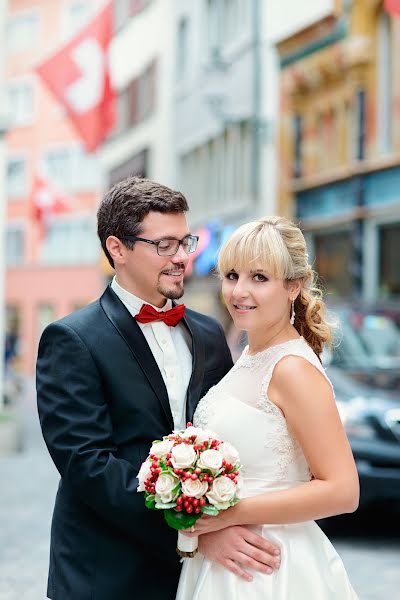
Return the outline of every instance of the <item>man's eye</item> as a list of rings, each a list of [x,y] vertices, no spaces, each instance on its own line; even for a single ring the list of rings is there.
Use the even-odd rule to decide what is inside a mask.
[[[171,247],[172,243],[170,240],[160,240],[158,244],[159,248],[163,249],[164,250],[168,249]]]

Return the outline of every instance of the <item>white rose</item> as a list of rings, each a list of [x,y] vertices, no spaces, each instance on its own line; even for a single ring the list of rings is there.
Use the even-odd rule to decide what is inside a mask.
[[[216,439],[214,434],[210,431],[195,427],[191,426],[179,435],[183,439],[187,439],[193,436],[196,436],[196,443],[201,443],[209,439]]]
[[[181,443],[174,446],[171,451],[171,461],[175,469],[176,468],[184,469],[192,466],[195,461],[197,456],[195,451],[192,445],[190,444]]]
[[[223,458],[222,454],[218,451],[213,449],[209,449],[201,453],[199,459],[198,463],[198,467],[209,470],[215,474],[221,467]]]
[[[153,454],[159,458],[163,457],[164,456],[170,452],[172,447],[174,443],[174,441],[168,440],[162,440],[164,441],[154,443],[151,448],[150,450],[150,454]]]
[[[209,500],[210,504],[214,505],[218,510],[224,510],[230,507],[231,502],[234,498],[236,494],[236,487],[232,480],[225,476],[220,476],[213,481],[211,489],[206,495],[207,499]]]
[[[155,488],[156,494],[155,496],[156,502],[167,503],[171,502],[175,499],[179,492],[179,490],[173,493],[173,491],[177,484],[178,480],[179,479],[170,473],[161,473],[156,482]]]
[[[239,461],[239,454],[235,447],[230,444],[231,443],[224,442],[218,446],[218,451],[222,453],[223,457],[226,461],[226,462],[231,464],[234,465]]]
[[[141,466],[137,476],[139,483],[139,485],[137,489],[138,492],[142,492],[145,491],[144,483],[147,478],[151,475],[150,464],[151,466],[151,462],[148,458],[145,462],[143,462]]]
[[[208,482],[199,480],[200,479],[193,480],[189,478],[182,482],[182,493],[189,497],[200,498],[207,492],[208,488]]]

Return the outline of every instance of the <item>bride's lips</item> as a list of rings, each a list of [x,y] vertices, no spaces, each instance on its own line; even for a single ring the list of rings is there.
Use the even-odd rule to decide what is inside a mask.
[[[248,314],[255,309],[256,309],[256,306],[252,305],[244,305],[238,304],[234,304],[232,305],[236,313],[241,314]]]

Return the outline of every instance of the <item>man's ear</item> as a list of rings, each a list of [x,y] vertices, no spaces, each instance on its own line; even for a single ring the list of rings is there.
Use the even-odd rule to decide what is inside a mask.
[[[113,236],[109,236],[106,240],[106,246],[109,253],[113,260],[115,265],[121,265],[125,264],[126,248],[121,241],[117,237]]]

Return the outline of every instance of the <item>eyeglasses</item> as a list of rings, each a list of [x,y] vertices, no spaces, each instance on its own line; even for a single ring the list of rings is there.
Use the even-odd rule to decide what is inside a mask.
[[[186,254],[191,254],[196,250],[199,238],[199,236],[191,235],[185,236],[182,240],[172,239],[151,240],[135,236],[128,236],[130,235],[119,238],[123,240],[134,241],[141,241],[150,244],[155,245],[157,249],[157,254],[161,256],[174,256],[178,251],[181,244]]]

